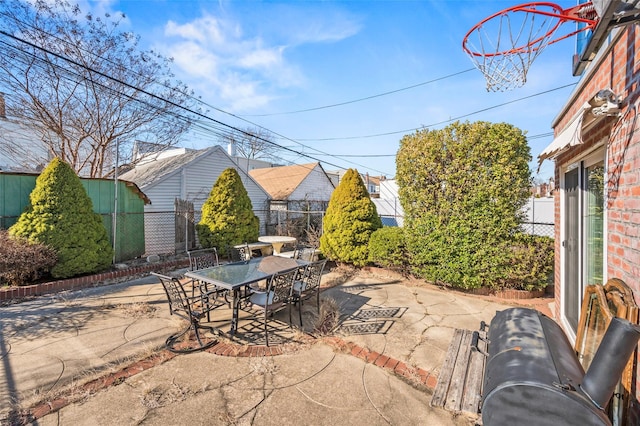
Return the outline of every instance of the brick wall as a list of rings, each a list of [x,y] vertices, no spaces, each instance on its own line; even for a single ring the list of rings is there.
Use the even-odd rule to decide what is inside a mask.
[[[606,205],[607,235],[607,278],[620,278],[633,290],[636,303],[640,306],[640,130],[640,118],[638,114],[640,106],[640,27],[631,24],[623,32],[620,38],[614,39],[615,45],[597,66],[598,70],[593,73],[556,127],[556,133],[562,130],[582,105],[599,90],[609,88],[623,100],[621,118],[607,118],[582,135],[584,143],[571,149],[556,158],[555,182],[560,183],[560,168],[575,161],[590,150],[603,138],[607,138],[607,172],[605,185],[607,198]],[[562,290],[560,285],[562,270],[560,262],[561,243],[560,236],[560,191],[555,191],[556,257],[555,293],[556,312],[560,312]],[[637,400],[640,393],[640,368],[637,369],[635,386],[632,390],[636,397],[630,415],[630,424],[640,424],[640,408]],[[638,365],[638,353],[635,358]]]

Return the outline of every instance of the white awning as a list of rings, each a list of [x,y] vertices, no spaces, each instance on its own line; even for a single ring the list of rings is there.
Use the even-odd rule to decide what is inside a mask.
[[[554,158],[569,147],[578,145],[582,143],[582,127],[584,115],[593,107],[587,101],[576,114],[564,130],[558,134],[551,144],[546,147],[538,156],[538,170],[545,159]]]

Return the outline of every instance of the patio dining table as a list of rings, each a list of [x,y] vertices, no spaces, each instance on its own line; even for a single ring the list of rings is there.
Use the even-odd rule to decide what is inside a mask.
[[[241,299],[241,291],[251,284],[267,279],[277,273],[297,267],[304,266],[310,262],[277,256],[267,256],[265,257],[253,258],[247,261],[231,263],[221,265],[204,269],[186,272],[185,276],[199,281],[208,283],[220,288],[227,289],[233,292],[231,325],[230,334],[235,334],[237,330],[240,303]]]
[[[286,244],[294,243],[298,240],[294,237],[284,236],[258,236],[258,241],[271,244],[273,246],[273,250],[275,254],[279,254],[281,250],[283,245]]]

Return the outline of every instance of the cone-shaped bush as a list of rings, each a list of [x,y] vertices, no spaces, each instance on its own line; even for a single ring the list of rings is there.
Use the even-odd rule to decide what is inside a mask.
[[[364,184],[357,171],[350,168],[343,177],[340,183],[331,196],[323,221],[323,233],[320,239],[320,249],[325,256],[332,260],[340,261],[360,266],[367,264],[368,258],[368,245],[371,234],[382,226],[381,220]]]
[[[45,244],[56,252],[58,259],[50,274],[55,278],[64,278],[103,270],[111,264],[113,252],[105,228],[99,215],[94,213],[91,199],[87,194],[79,178],[68,164],[56,158],[47,167],[36,180],[36,185],[30,196],[30,204],[9,231],[11,235],[25,237],[30,241]]]
[[[252,203],[237,171],[233,168],[228,168],[219,176],[202,208],[202,216],[197,228],[200,245],[205,248],[216,247],[222,254],[226,254],[226,246],[256,241],[259,235],[259,219],[253,212]]]

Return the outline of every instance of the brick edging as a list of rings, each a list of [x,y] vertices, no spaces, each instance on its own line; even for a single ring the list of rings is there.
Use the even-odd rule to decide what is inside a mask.
[[[401,361],[383,354],[374,351],[370,351],[354,343],[346,341],[338,337],[324,337],[324,342],[331,346],[351,355],[361,359],[368,363],[384,369],[393,373],[413,383],[417,382],[433,390],[437,384],[437,375],[418,367],[414,368]]]
[[[374,351],[370,351],[354,343],[346,341],[338,337],[324,337],[321,341],[334,348],[363,360],[368,363],[384,369],[407,380],[413,384],[417,383],[434,390],[437,383],[437,376],[421,368],[414,368],[396,359]],[[178,355],[165,349],[158,353],[136,362],[117,371],[92,380],[81,386],[84,394],[92,394],[109,387],[118,385],[128,378],[164,363],[174,358]],[[291,352],[287,345],[267,346],[262,345],[248,346],[220,341],[204,351],[219,356],[250,357],[276,356]],[[24,424],[34,421],[76,402],[67,395],[37,405],[21,416],[20,421]],[[310,338],[309,342],[318,340]]]
[[[153,263],[128,268],[120,270],[110,271],[97,274],[76,277],[31,285],[0,288],[0,302],[5,302],[18,300],[30,297],[40,296],[70,290],[75,290],[94,287],[106,282],[139,275],[145,275],[153,271],[176,269],[180,267],[188,266],[189,262],[187,259],[157,263]]]

